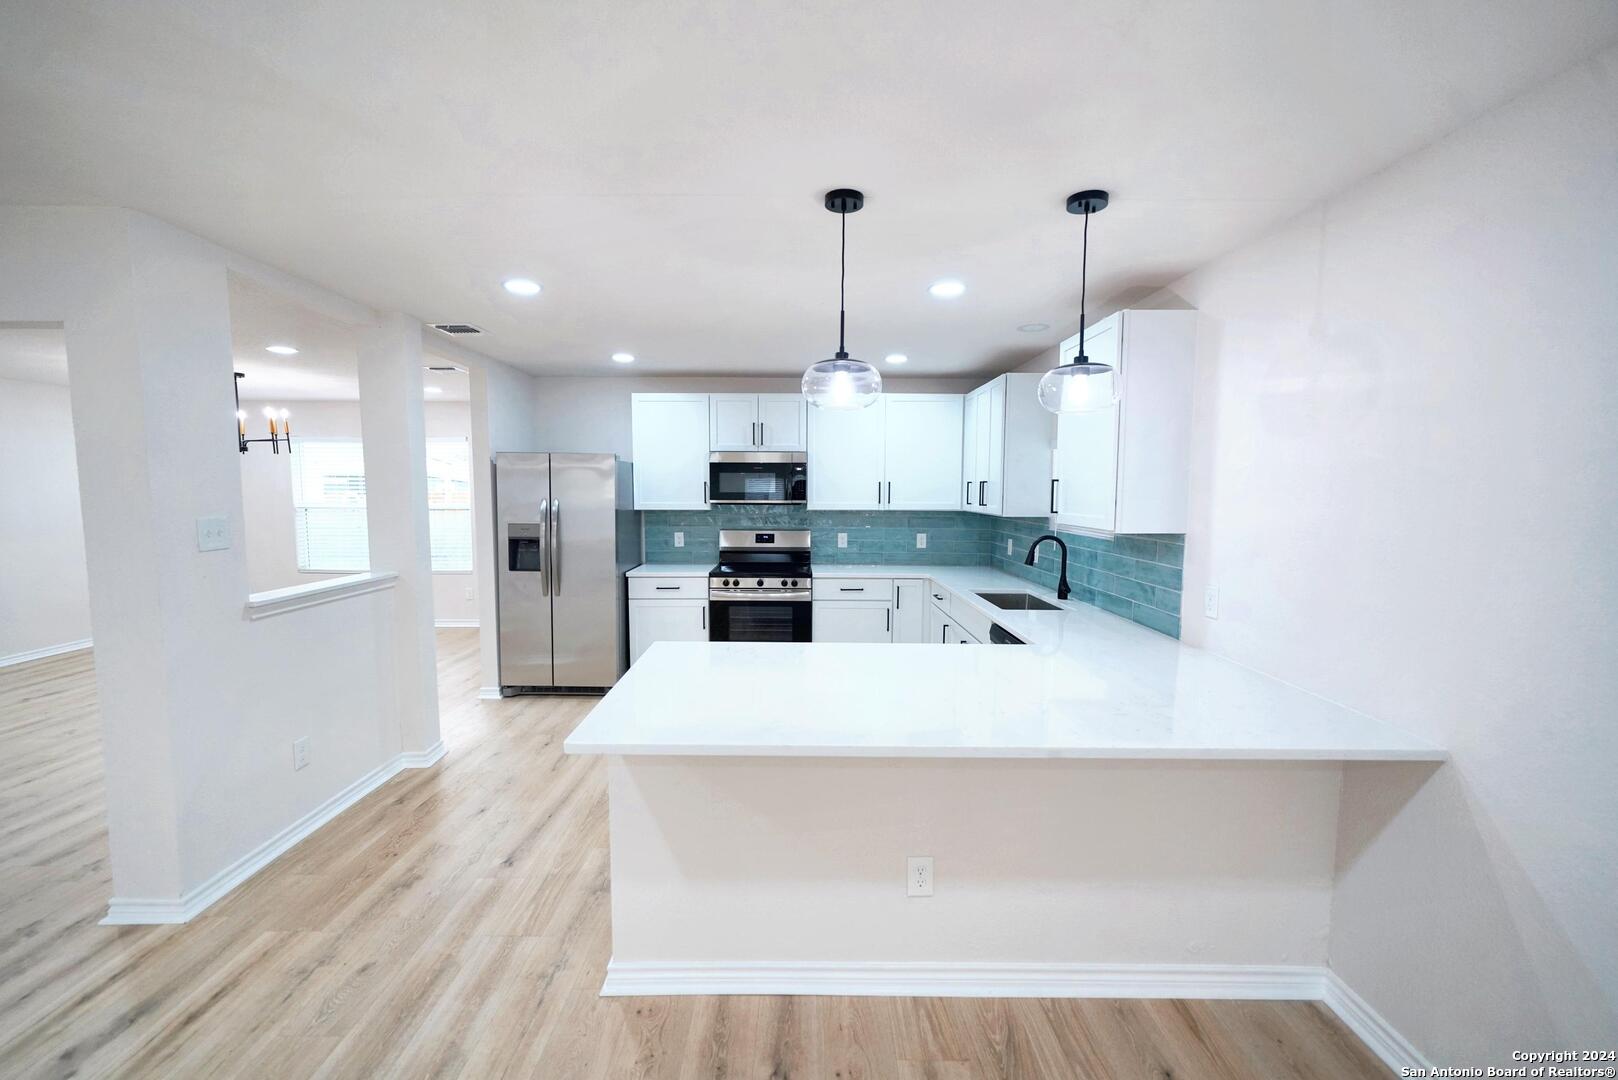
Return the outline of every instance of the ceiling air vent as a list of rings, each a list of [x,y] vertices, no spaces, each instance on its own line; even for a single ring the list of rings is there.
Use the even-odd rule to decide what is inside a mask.
[[[463,374],[467,373],[468,369],[459,365],[447,364],[434,364],[425,366],[426,371],[444,374],[453,373],[459,373]]]
[[[484,333],[481,329],[471,324],[459,323],[442,323],[440,324],[431,324],[434,329],[451,336],[474,335]]]

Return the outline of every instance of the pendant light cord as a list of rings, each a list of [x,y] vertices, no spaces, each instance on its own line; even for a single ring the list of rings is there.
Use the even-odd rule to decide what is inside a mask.
[[[839,347],[837,356],[841,358],[846,356],[845,334],[846,312],[846,233],[847,211],[839,213],[841,221],[841,244],[840,267],[839,304],[840,309],[839,318]]]
[[[1085,212],[1084,217],[1081,263],[1081,321],[1080,348],[1078,356],[1075,362],[1080,364],[1088,362],[1084,350],[1084,342],[1086,327],[1087,264],[1088,223],[1092,212]]]

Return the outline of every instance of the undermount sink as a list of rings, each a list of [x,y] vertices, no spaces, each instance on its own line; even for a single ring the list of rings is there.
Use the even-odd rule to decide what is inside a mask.
[[[1003,610],[1059,610],[1058,606],[1028,593],[1016,592],[978,592],[977,595],[991,604]]]

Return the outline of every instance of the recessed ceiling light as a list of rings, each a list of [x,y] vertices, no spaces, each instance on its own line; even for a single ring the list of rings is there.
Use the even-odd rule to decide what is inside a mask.
[[[888,354],[885,358],[885,362],[898,365],[906,363],[909,358],[904,354],[894,353]]]
[[[1036,322],[1019,325],[1016,330],[1026,333],[1035,333],[1048,330],[1051,327],[1046,323]]]
[[[279,344],[275,344],[266,347],[266,351],[270,352],[277,355],[294,355],[298,353],[298,349],[289,345]]]
[[[428,394],[438,394],[443,392],[441,387],[433,386],[424,386],[424,392]]]
[[[541,292],[540,284],[530,279],[522,278],[510,278],[503,282],[504,288],[512,294],[523,297],[531,297],[537,295]]]
[[[634,355],[626,352],[619,352],[612,354],[611,358],[615,363],[624,364],[634,363],[635,359]]]
[[[934,283],[929,287],[929,291],[934,297],[949,299],[960,297],[965,291],[965,284],[955,279],[944,279]]]

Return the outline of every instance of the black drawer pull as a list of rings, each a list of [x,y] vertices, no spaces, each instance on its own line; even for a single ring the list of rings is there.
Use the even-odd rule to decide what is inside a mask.
[[[659,591],[677,591],[682,587],[678,586],[655,586],[655,589]]]
[[[865,591],[865,587],[840,587],[840,591],[845,592],[858,592]]]

